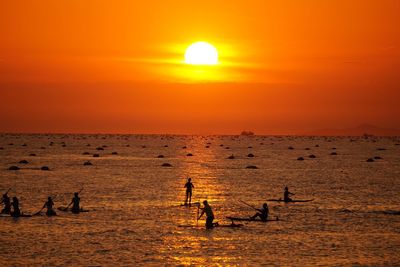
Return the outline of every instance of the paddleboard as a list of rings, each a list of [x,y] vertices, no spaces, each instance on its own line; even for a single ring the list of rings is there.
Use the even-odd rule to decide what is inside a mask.
[[[255,219],[249,218],[232,217],[231,217],[229,216],[225,218],[232,220],[233,221],[249,221],[262,222],[279,221],[279,218],[273,219],[268,219],[265,221],[262,220],[258,218]]]
[[[58,207],[57,209],[60,211],[67,212],[71,212],[71,208],[66,209],[68,210],[64,209],[67,207]],[[89,210],[87,210],[81,209],[80,212],[89,212]]]
[[[213,228],[238,228],[243,226],[243,224],[222,224],[216,223]],[[178,225],[178,227],[187,228],[200,228],[205,229],[207,228],[203,225]]]
[[[28,217],[32,217],[32,215],[26,214],[21,214],[20,216],[16,217],[12,216],[9,214],[0,214],[0,217],[6,217],[13,218]]]
[[[285,201],[282,199],[268,199],[267,201],[283,202],[288,203],[305,202],[310,202],[314,200],[315,199],[301,200],[297,200]]]

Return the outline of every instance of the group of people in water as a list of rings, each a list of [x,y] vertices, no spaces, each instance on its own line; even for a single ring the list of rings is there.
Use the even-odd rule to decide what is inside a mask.
[[[12,203],[8,194],[10,190],[9,190],[3,194],[0,204],[4,204],[4,208],[1,210],[1,214],[7,214],[13,217],[20,217],[22,214],[19,205],[19,201],[16,196],[12,197]],[[63,211],[67,211],[72,204],[72,208],[69,210],[73,213],[80,213],[82,210],[80,206],[80,201],[79,192],[74,192],[74,196],[68,206],[64,208],[58,208]],[[44,204],[40,211],[33,215],[39,215],[42,210],[46,208],[46,216],[56,216],[57,214],[54,208],[55,204],[53,199],[50,195],[47,200]]]
[[[4,208],[1,210],[1,214],[8,214],[14,217],[20,217],[22,213],[19,206],[19,200],[15,195],[12,199],[12,202],[8,195],[10,188],[2,197],[0,204],[4,204]],[[206,228],[212,228],[215,226],[214,219],[214,215],[211,207],[207,200],[203,200],[203,206],[202,211],[196,220],[200,220],[205,213],[206,215]],[[268,221],[269,209],[267,203],[263,203],[262,208],[259,209],[252,207],[258,212],[249,218],[250,219],[254,220],[258,218],[262,221]],[[72,205],[72,208],[69,210],[73,213],[80,213],[82,210],[80,206],[80,201],[79,192],[75,192],[73,197],[71,201],[67,207],[59,209],[65,211]],[[56,216],[57,214],[54,208],[55,204],[53,199],[50,195],[40,211],[35,214],[39,214],[46,207],[46,216]],[[188,178],[184,188],[186,188],[186,196],[184,206],[191,205],[192,195],[194,186],[190,178]],[[295,194],[290,192],[287,185],[284,190],[284,196],[283,200],[287,203],[293,200],[289,197]]]
[[[203,200],[203,208],[201,208],[202,212],[200,214],[197,218],[197,221],[201,219],[204,214],[206,214],[206,223],[205,225],[207,229],[212,228],[217,225],[214,221],[214,215],[211,207],[207,200]],[[246,204],[247,205],[253,208],[258,212],[252,216],[248,218],[255,221],[258,217],[262,221],[268,221],[269,209],[267,203],[263,203],[262,208],[258,209]],[[191,182],[191,178],[188,178],[184,188],[186,188],[186,196],[185,200],[184,205],[185,206],[191,205],[192,192],[194,187],[193,183]],[[290,202],[293,200],[289,197],[295,193],[290,192],[286,185],[284,191],[284,195],[283,202]],[[200,203],[197,204],[200,205]]]

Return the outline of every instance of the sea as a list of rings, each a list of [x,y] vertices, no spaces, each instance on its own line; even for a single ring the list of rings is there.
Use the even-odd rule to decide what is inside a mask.
[[[75,192],[79,192],[82,207],[90,212],[74,214],[57,210],[58,216],[48,217],[42,212],[39,216],[15,218],[0,216],[0,266],[400,266],[400,137],[326,137],[278,136],[117,135],[38,134],[0,134],[0,194],[9,190],[9,197],[18,196],[23,214],[34,214],[41,209],[48,196],[53,196],[56,207],[67,206]],[[189,176],[194,184],[192,202],[208,201],[219,225],[231,225],[228,216],[249,218],[266,202],[269,208],[269,218],[280,220],[268,222],[239,222],[243,227],[217,227],[205,230],[205,217],[196,218],[200,211],[198,205],[182,206],[185,199],[185,184]],[[314,201],[290,203],[267,201],[282,198],[285,185],[293,194],[292,199]],[[8,170],[14,165],[20,170]]]

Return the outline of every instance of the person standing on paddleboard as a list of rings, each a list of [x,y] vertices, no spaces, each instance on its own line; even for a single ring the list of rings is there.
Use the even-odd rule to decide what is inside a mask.
[[[49,216],[55,216],[57,215],[53,208],[54,204],[54,203],[51,197],[48,197],[47,203],[46,201],[43,207],[44,208],[46,207],[47,208],[46,215]]]
[[[263,221],[267,221],[269,212],[269,209],[267,203],[264,203],[262,209],[255,209],[260,212],[258,212],[254,215],[251,217],[249,217],[253,220],[257,218],[258,217]]]
[[[288,188],[286,185],[284,192],[284,202],[289,202],[293,200],[288,196],[293,195],[295,194],[290,192],[289,192]]]
[[[191,205],[192,191],[192,190],[194,187],[193,183],[191,182],[191,178],[188,178],[188,179],[184,187],[185,189],[186,187],[186,197],[184,205],[185,205],[185,206],[189,204],[189,205]],[[188,202],[189,199],[189,203]]]
[[[10,214],[11,212],[11,205],[10,196],[9,198],[8,193],[4,193],[6,194],[3,194],[1,202],[2,203],[4,204],[4,207],[1,212],[3,214]]]
[[[214,218],[214,214],[213,214],[211,206],[208,204],[207,200],[205,200],[203,201],[204,207],[200,215],[197,219],[198,220],[202,217],[205,212],[206,216],[206,228],[209,229],[213,228],[214,226],[213,222]]]

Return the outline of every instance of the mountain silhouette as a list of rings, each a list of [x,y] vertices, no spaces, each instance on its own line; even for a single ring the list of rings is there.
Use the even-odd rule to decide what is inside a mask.
[[[400,129],[387,128],[383,128],[373,125],[365,123],[354,128],[332,129],[321,129],[309,132],[305,135],[330,136],[361,136],[365,135],[384,136],[400,136]]]

